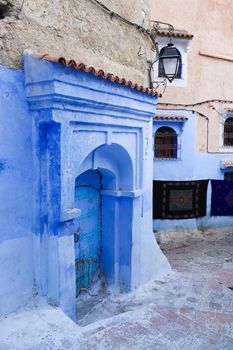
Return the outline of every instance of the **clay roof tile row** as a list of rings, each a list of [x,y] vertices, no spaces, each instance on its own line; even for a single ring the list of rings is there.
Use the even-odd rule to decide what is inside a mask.
[[[231,160],[223,162],[224,169],[225,168],[232,168],[233,166],[233,159],[232,161]]]
[[[73,59],[69,60],[63,57],[57,57],[51,56],[47,54],[33,54],[32,56],[37,58],[51,62],[59,63],[65,66],[79,70],[84,72],[93,74],[97,77],[103,78],[104,80],[108,80],[131,88],[136,90],[140,92],[146,93],[152,96],[157,96],[161,97],[161,95],[159,95],[155,89],[148,88],[133,82],[131,80],[127,80],[124,78],[120,78],[119,76],[109,73],[105,73],[105,71],[101,69],[96,69],[96,68],[92,66],[88,66],[83,63],[78,63],[74,60]]]
[[[170,116],[166,115],[166,116],[157,115],[156,117],[155,115],[153,119],[156,120],[173,120],[184,121],[188,120],[188,118],[183,116]]]
[[[193,35],[186,32],[183,32],[175,31],[171,33],[171,35],[171,36],[175,38],[186,39],[192,39],[193,37]],[[163,36],[168,37],[170,36],[170,33],[167,31],[159,31],[158,34],[158,36]]]

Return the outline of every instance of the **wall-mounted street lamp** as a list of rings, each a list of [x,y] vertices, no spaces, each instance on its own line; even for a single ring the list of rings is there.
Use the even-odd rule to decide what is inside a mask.
[[[155,46],[156,56],[154,60],[149,62],[149,72],[150,82],[151,88],[157,88],[161,85],[164,86],[164,92],[167,85],[167,81],[171,82],[177,77],[180,64],[181,60],[181,57],[179,52],[172,42],[171,38],[173,31],[174,33],[174,28],[171,24],[163,22],[156,21],[152,21],[153,25],[151,32],[151,38]],[[159,51],[157,36],[159,32],[164,30],[168,30],[170,37],[170,41],[167,46],[166,46]],[[154,81],[152,78],[154,64],[159,60],[159,70],[165,78],[164,80],[160,81]],[[165,28],[161,27],[161,25],[165,25]]]
[[[161,50],[159,56],[159,70],[164,72],[164,76],[167,78],[170,83],[177,77],[178,73],[179,65],[180,65],[181,57],[179,52],[173,43],[169,42],[167,46],[162,49]]]

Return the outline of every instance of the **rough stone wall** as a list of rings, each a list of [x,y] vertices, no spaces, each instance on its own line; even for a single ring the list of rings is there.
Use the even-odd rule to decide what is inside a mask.
[[[7,9],[5,18],[0,19],[0,65],[17,68],[22,66],[22,53],[26,49],[41,53],[48,53],[52,55],[61,55],[96,67],[148,86],[148,68],[147,61],[152,55],[151,49],[152,45],[148,37],[135,28],[123,23],[102,10],[93,0],[25,0],[21,12],[17,8],[21,8],[22,0],[11,0],[10,5],[8,0],[0,0],[0,18],[5,16],[3,11]],[[149,8],[147,0],[101,0],[104,5],[127,19],[140,25],[144,23],[145,28],[149,26]]]

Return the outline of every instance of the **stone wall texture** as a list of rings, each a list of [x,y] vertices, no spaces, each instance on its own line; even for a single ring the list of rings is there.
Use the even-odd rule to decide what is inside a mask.
[[[36,52],[62,56],[74,59],[78,62],[82,62],[88,65],[93,65],[104,70],[141,84],[148,85],[148,67],[147,60],[151,58],[152,52],[152,45],[150,39],[138,30],[103,11],[93,0],[55,0],[51,1],[45,0],[25,0],[21,12],[17,8],[21,8],[22,0],[12,0],[5,18],[0,19],[0,65],[16,68],[22,67],[22,53],[26,49]],[[103,4],[127,19],[140,25],[143,23],[147,29],[150,24],[148,0],[102,0]],[[4,10],[4,6],[10,3],[6,0],[0,0],[0,12]]]

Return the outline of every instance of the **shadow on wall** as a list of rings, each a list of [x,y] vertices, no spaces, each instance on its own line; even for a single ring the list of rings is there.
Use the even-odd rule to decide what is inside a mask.
[[[133,190],[134,184],[133,166],[132,161],[128,152],[121,146],[113,143],[112,145],[103,145],[97,148],[88,155],[82,163],[78,172],[77,176],[86,171],[90,169],[99,169],[103,176],[102,190]]]

